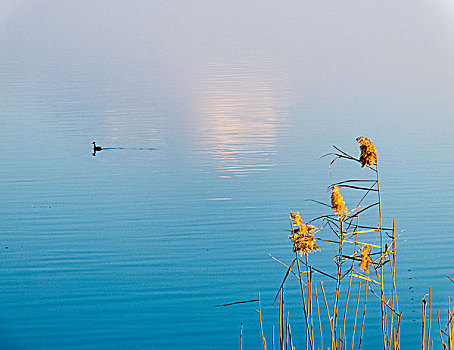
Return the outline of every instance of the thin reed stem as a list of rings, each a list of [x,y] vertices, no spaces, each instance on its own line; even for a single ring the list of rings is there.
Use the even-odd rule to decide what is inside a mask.
[[[293,350],[294,350],[293,342],[292,337],[291,328],[289,324],[288,329],[289,336],[290,342],[290,349]]]
[[[352,350],[353,350],[354,346],[355,332],[356,330],[357,318],[359,306],[360,297],[361,285],[361,281],[359,281],[358,292],[356,307],[355,314],[353,329],[352,340],[351,338],[352,347],[351,345]]]
[[[443,332],[441,326],[440,318],[440,314],[439,310],[437,311],[438,317],[439,333],[441,342],[443,349],[444,350],[448,349],[447,348],[445,343],[443,339],[443,334],[442,334]]]
[[[345,306],[343,321],[343,332],[344,346],[345,349],[346,345],[345,334],[346,322],[346,318],[349,301],[350,292],[351,288],[351,282],[352,278],[350,274],[350,280],[347,294]]]
[[[381,307],[382,319],[382,323],[383,341],[384,349],[386,350],[387,346],[388,327],[387,326],[387,314],[386,309],[383,304],[384,296],[384,288],[385,290],[383,275],[383,242],[382,219],[381,196],[379,174],[378,159],[376,159],[376,173],[378,196],[379,219],[380,239],[380,278],[381,296],[382,302]]]
[[[428,334],[427,339],[428,347],[430,343],[431,331],[431,316],[432,312],[431,291],[431,287],[429,287],[429,309],[428,326]]]
[[[306,348],[308,348],[308,342],[312,344],[310,340],[309,323],[305,298],[304,291],[304,289],[301,274],[301,270],[298,256],[298,252],[296,252],[296,257],[298,272],[300,283],[302,298],[304,315],[305,319],[306,327]]]
[[[334,303],[333,313],[334,321],[333,320],[334,337],[337,343],[337,320],[338,308],[340,289],[341,285],[342,271],[342,261],[343,239],[343,220],[341,217],[340,222],[339,230],[338,253],[337,264],[338,268],[336,282],[335,298]]]
[[[359,344],[359,348],[357,349],[361,349],[362,340],[363,336],[364,327],[366,311],[367,299],[368,282],[366,279],[365,289],[365,293],[364,306],[362,318],[361,331]]]
[[[331,349],[334,349],[335,339],[335,334],[333,330],[333,324],[332,319],[330,315],[328,304],[323,286],[323,282],[321,281],[320,280],[321,288],[328,316],[329,324],[330,324],[331,338]]]
[[[319,323],[320,337],[320,349],[323,349],[323,336],[321,320],[319,305],[318,295],[317,290],[317,284],[314,284],[315,290],[316,299],[317,309],[318,319]]]
[[[260,324],[260,328],[263,345],[263,349],[265,350],[267,349],[266,344],[265,336],[264,336],[262,320],[261,308],[260,293],[258,294],[259,310],[257,311],[259,315]]]
[[[396,273],[396,248],[395,223],[395,219],[393,219],[393,224],[392,237],[391,235],[392,241],[392,260],[390,257],[390,264],[392,280],[392,301],[391,305],[394,310],[399,314],[398,300],[397,296]],[[390,330],[389,334],[393,335],[393,326],[394,314],[391,314],[390,326]],[[394,349],[399,349],[399,347],[394,340]],[[391,346],[390,340],[392,340],[390,336],[389,343],[390,348]],[[396,331],[396,335],[400,335],[400,333]],[[396,342],[399,343],[399,341]]]
[[[284,318],[283,313],[284,315],[284,286],[282,286],[280,290],[280,297],[279,316],[279,324],[280,344],[280,350],[283,350],[284,342],[283,344],[284,335],[283,322]]]
[[[286,327],[286,333],[285,346],[285,350],[288,350],[288,346],[289,342],[288,335],[289,319],[289,313],[287,310],[286,324],[285,329]]]
[[[242,350],[242,341],[243,329],[243,325],[241,322],[240,333],[240,350]]]
[[[311,344],[311,349],[315,349],[314,337],[313,326],[313,319],[312,298],[312,268],[309,266],[308,261],[308,253],[305,253],[305,256],[306,270],[310,272],[307,275],[307,279],[308,301],[308,315],[310,322],[310,332],[311,338],[310,336]]]
[[[422,300],[422,342],[421,340],[422,346],[422,350],[426,350],[426,338],[425,340],[426,332],[426,312],[427,302],[424,297]]]

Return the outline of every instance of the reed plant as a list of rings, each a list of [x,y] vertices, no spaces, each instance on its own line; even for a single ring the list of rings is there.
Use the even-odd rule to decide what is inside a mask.
[[[331,193],[331,204],[314,201],[329,208],[333,211],[305,222],[299,212],[290,212],[290,238],[295,256],[289,265],[277,259],[287,270],[275,299],[279,298],[279,350],[294,349],[291,330],[285,310],[284,291],[288,277],[292,275],[298,280],[302,304],[302,314],[304,318],[305,348],[313,350],[326,348],[333,349],[364,349],[363,338],[365,330],[367,304],[371,302],[369,295],[374,295],[374,301],[380,304],[381,315],[382,341],[384,350],[400,349],[400,332],[401,314],[398,303],[396,281],[396,246],[395,223],[389,228],[382,227],[382,206],[377,152],[371,140],[365,137],[358,137],[360,152],[359,157],[355,157],[334,146],[334,152],[327,155],[333,157],[330,165],[341,160],[354,161],[367,171],[369,177],[358,179],[348,179],[334,183],[329,186]],[[334,271],[326,271],[311,263],[311,254],[315,254],[329,245],[334,245],[336,253],[334,257],[335,267]],[[341,191],[355,191],[360,193],[358,201],[348,209]],[[325,290],[326,280],[331,280],[332,290]],[[266,345],[262,324],[260,324],[264,349]],[[324,335],[322,327],[328,327],[328,340]],[[347,317],[349,310],[354,310],[352,317]],[[363,223],[362,218],[367,214],[367,222]],[[367,204],[373,195],[372,203]],[[259,305],[260,321],[261,313]]]
[[[437,310],[438,329],[439,333],[441,346],[443,350],[454,350],[454,307],[451,307],[450,297],[448,297],[447,306],[446,324],[442,324],[440,317],[440,310]],[[432,314],[432,291],[429,287],[429,293],[422,298],[422,313],[421,311],[422,318],[421,322],[422,326],[422,350],[432,350],[434,341],[431,338]],[[454,280],[448,275],[449,280],[454,283]],[[428,297],[428,302],[426,298],[426,297]]]
[[[301,299],[305,343],[301,348],[308,350],[324,349],[337,350],[371,349],[372,345],[363,343],[367,320],[376,316],[367,313],[368,305],[375,302],[375,308],[380,310],[379,321],[381,328],[381,343],[384,350],[397,350],[401,348],[401,327],[402,313],[399,308],[396,280],[396,269],[397,251],[395,218],[389,227],[383,227],[381,193],[377,151],[371,140],[365,137],[357,137],[360,153],[358,157],[353,156],[333,145],[334,151],[324,156],[332,156],[330,166],[337,161],[352,161],[358,163],[369,176],[345,180],[330,184],[328,188],[331,192],[331,203],[315,202],[329,208],[331,212],[305,222],[299,212],[289,213],[290,233],[294,257],[289,264],[271,256],[275,260],[285,267],[286,271],[274,301],[279,300],[279,344],[275,344],[275,329],[273,325],[271,349],[290,350],[295,349],[284,293],[290,276],[296,278]],[[432,325],[432,292],[430,288],[428,293],[422,300],[422,329],[421,334],[422,350],[432,350],[434,341],[431,337]],[[442,324],[439,310],[437,314],[438,328],[442,350],[454,350],[454,310],[448,297],[446,324]],[[312,263],[311,255],[326,249],[335,251],[333,269],[319,267]],[[258,302],[258,311],[263,349],[268,349],[263,328],[260,295],[257,299],[244,302]],[[356,192],[357,202],[351,205],[352,192]],[[349,210],[341,191],[348,193],[347,202],[351,209]],[[242,326],[241,324],[240,349],[242,349]]]

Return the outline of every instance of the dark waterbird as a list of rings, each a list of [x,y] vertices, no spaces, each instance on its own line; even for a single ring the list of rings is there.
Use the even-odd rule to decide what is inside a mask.
[[[99,146],[96,145],[96,142],[93,142],[93,148],[95,152],[98,151],[104,150],[103,149],[103,147]]]
[[[93,156],[96,156],[96,152],[98,151],[102,151],[103,149],[103,147],[99,146],[97,146],[95,140],[93,143]]]

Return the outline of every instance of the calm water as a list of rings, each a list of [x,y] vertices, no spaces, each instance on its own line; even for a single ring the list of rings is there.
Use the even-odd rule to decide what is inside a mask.
[[[368,29],[357,45],[335,29],[355,14],[309,5],[281,8],[277,4],[244,10],[238,2],[216,8],[198,3],[189,9],[185,4],[130,6],[114,4],[101,16],[102,1],[95,5],[58,5],[46,0],[38,7],[6,2],[7,14],[3,16],[0,74],[0,285],[2,349],[132,349],[238,349],[240,322],[243,327],[245,348],[258,348],[261,344],[255,303],[215,309],[214,305],[254,298],[261,292],[264,326],[270,344],[272,324],[278,325],[278,306],[271,304],[286,270],[269,257],[269,253],[288,263],[294,258],[287,237],[289,211],[300,211],[306,220],[326,213],[325,208],[305,199],[329,202],[328,185],[341,179],[366,177],[365,170],[347,163],[329,167],[329,159],[319,159],[335,144],[357,156],[356,136],[364,135],[373,139],[379,152],[385,226],[390,226],[395,216],[399,235],[398,276],[400,305],[403,312],[402,343],[406,350],[420,345],[420,300],[432,285],[434,309],[445,307],[448,294],[453,296],[454,286],[445,276],[453,274],[453,186],[454,78],[443,69],[453,52],[445,52],[428,38],[420,44],[407,41],[389,43],[390,48],[409,58],[422,44],[432,54],[415,63],[386,62],[388,42],[374,42],[376,27]],[[293,334],[302,349],[302,321],[296,283],[291,282],[287,293]],[[364,336],[371,346],[379,348],[379,326],[371,321]],[[322,250],[313,261],[328,269],[334,269],[331,256]],[[400,39],[412,28],[398,27],[398,17],[389,20]],[[324,43],[345,40],[347,52]],[[380,53],[371,63],[359,48]],[[92,141],[106,148],[92,156]],[[380,311],[371,302],[370,315]],[[450,41],[448,34],[441,37],[442,44]],[[352,33],[356,30],[353,25],[345,29]]]

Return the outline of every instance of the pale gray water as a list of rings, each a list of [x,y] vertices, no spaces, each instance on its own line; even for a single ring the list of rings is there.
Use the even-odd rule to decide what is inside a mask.
[[[349,164],[333,165],[330,176],[329,159],[319,159],[335,144],[357,156],[356,136],[365,135],[374,140],[379,153],[385,223],[388,227],[395,216],[399,234],[398,275],[400,306],[403,311],[402,346],[409,349],[420,345],[420,300],[432,285],[434,309],[444,308],[454,286],[445,276],[453,274],[453,137],[454,88],[452,43],[454,10],[446,4],[368,3],[341,5],[256,3],[136,2],[127,6],[119,2],[7,2],[1,2],[0,111],[0,175],[0,277],[2,349],[137,348],[237,349],[241,321],[244,326],[244,348],[257,348],[261,344],[255,303],[215,309],[214,305],[262,296],[265,331],[270,343],[272,324],[277,325],[277,306],[271,304],[285,271],[268,253],[289,263],[293,257],[287,237],[289,211],[301,211],[306,220],[326,213],[324,208],[305,199],[329,201],[328,185],[340,179],[365,176],[363,169]],[[302,349],[302,319],[294,282],[287,292],[293,332]],[[380,327],[373,323],[367,326],[366,340],[378,347]],[[322,251],[313,261],[332,269],[332,258]],[[107,148],[92,157],[92,141]]]

